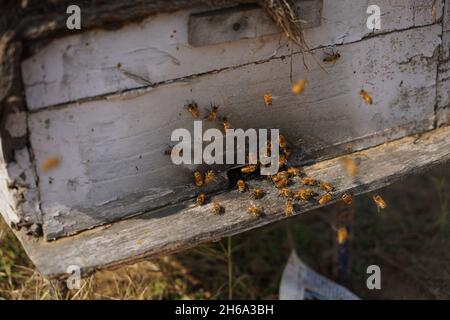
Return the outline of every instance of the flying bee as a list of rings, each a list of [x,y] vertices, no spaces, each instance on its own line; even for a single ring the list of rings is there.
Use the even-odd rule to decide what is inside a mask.
[[[323,62],[328,63],[336,62],[341,56],[339,52],[332,52],[331,54],[327,54],[323,59]]]
[[[223,207],[217,202],[213,202],[212,207],[212,212],[216,215],[221,215],[219,214],[223,213]]]
[[[351,205],[352,201],[352,198],[350,194],[346,193],[345,192],[342,196],[342,198],[343,202],[347,205]]]
[[[349,157],[344,157],[339,160],[349,176],[351,177],[355,177],[358,173],[358,166],[355,160]]]
[[[329,183],[322,181],[320,181],[319,185],[321,189],[327,192],[330,192],[334,191],[334,187]]]
[[[322,196],[321,196],[319,200],[318,199],[319,204],[323,205],[329,202],[333,199],[332,195],[329,193],[327,193]]]
[[[220,107],[213,105],[212,104],[211,109],[209,115],[204,118],[211,122],[215,121],[217,117],[218,112],[218,108]]]
[[[278,195],[281,197],[290,198],[292,195],[292,191],[287,188],[283,188],[279,190]]]
[[[266,106],[271,106],[273,101],[272,93],[266,93],[263,95],[263,99]]]
[[[262,209],[257,207],[256,205],[252,204],[247,208],[248,213],[249,213],[254,216],[257,217],[261,216],[263,212],[263,210]]]
[[[193,101],[187,105],[187,110],[194,118],[198,118],[199,116],[199,111],[198,106],[196,102]]]
[[[201,172],[197,171],[194,172],[194,177],[195,183],[197,187],[202,187],[204,183],[203,176]]]
[[[280,148],[284,149],[284,147],[285,149],[287,145],[286,140],[284,136],[280,134],[279,137],[279,144]]]
[[[308,201],[316,194],[313,190],[304,188],[300,188],[294,195],[294,197],[296,200],[303,201]]]
[[[241,172],[247,174],[255,172],[257,169],[258,168],[257,165],[248,165],[246,166],[241,168]]]
[[[203,205],[205,203],[206,197],[205,193],[201,193],[197,196],[196,200],[196,204],[199,206]]]
[[[229,118],[223,117],[222,119],[222,123],[224,130],[231,129],[233,128],[231,124],[228,119]]]
[[[304,185],[312,186],[316,186],[318,183],[319,182],[315,179],[309,177],[305,177],[301,179],[300,183]]]
[[[208,170],[205,175],[205,177],[204,181],[205,185],[210,183],[214,181],[215,177],[215,173],[214,170]]]
[[[337,240],[340,245],[344,244],[347,239],[348,239],[348,232],[346,227],[340,227],[337,232]]]
[[[46,159],[45,159],[41,165],[41,170],[44,172],[48,172],[54,169],[59,166],[60,162],[61,162],[59,157],[55,156],[51,156]]]
[[[359,93],[359,94],[362,98],[368,105],[372,105],[373,101],[372,98],[368,92],[362,89],[361,89]]]
[[[306,80],[300,80],[296,82],[292,85],[292,92],[295,94],[299,94],[303,92],[306,85]]]
[[[245,191],[247,187],[247,186],[244,180],[238,180],[236,185],[239,192],[245,192]]]
[[[378,211],[380,211],[380,209],[385,209],[387,207],[386,203],[381,196],[377,195],[376,195],[372,197],[374,198],[373,199],[375,203],[377,206]]]
[[[254,199],[260,199],[265,195],[264,190],[258,188],[254,190],[253,191],[252,195]]]
[[[285,206],[284,204],[284,210],[285,216],[289,217],[290,216],[293,214],[294,210],[293,203],[292,205],[292,201],[293,200],[289,199],[286,202]]]
[[[302,171],[298,168],[293,167],[290,167],[287,169],[287,173],[291,176],[299,176],[301,172]]]

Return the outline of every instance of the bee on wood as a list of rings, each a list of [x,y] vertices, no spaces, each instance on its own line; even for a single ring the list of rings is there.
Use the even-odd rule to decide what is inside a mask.
[[[288,179],[288,175],[287,171],[281,171],[271,177],[272,181],[275,183],[279,181],[284,179]]]
[[[283,150],[283,154],[284,154],[287,159],[291,154],[292,153],[290,148],[289,147],[285,147]]]
[[[194,174],[195,185],[198,187],[202,187],[204,183],[203,176],[201,172],[197,171],[195,171]]]
[[[279,144],[280,148],[284,149],[284,147],[285,149],[287,145],[286,140],[284,136],[280,134],[279,137]]]
[[[346,227],[340,227],[337,231],[337,240],[338,244],[342,245],[343,244],[347,241],[348,237],[348,232]]]
[[[318,185],[318,181],[315,179],[309,177],[305,177],[301,179],[300,183],[304,185],[313,186],[314,186]]]
[[[295,94],[299,94],[303,92],[306,84],[306,80],[300,80],[296,82],[292,85],[292,92]]]
[[[199,206],[203,205],[205,203],[206,197],[205,193],[201,193],[197,196],[196,200],[196,204]]]
[[[52,170],[59,166],[60,162],[60,158],[56,156],[51,156],[46,159],[45,159],[41,165],[41,169],[43,172],[47,172]]]
[[[280,153],[278,162],[280,167],[281,167],[285,166],[287,162],[286,156],[285,154],[281,154]]]
[[[266,156],[264,157],[270,157],[271,153],[271,143],[272,142],[268,141],[266,143],[265,151],[264,155]]]
[[[245,192],[247,187],[247,186],[244,180],[238,180],[236,185],[239,192]]]
[[[187,110],[194,118],[198,118],[199,116],[199,111],[197,103],[196,103],[193,101],[187,105]]]
[[[339,160],[349,176],[351,177],[355,177],[358,173],[358,166],[355,160],[349,157],[344,157]]]
[[[223,213],[223,207],[217,202],[213,202],[212,207],[212,212],[216,215],[221,215],[219,214]]]
[[[294,210],[293,203],[292,205],[292,200],[288,199],[286,202],[286,204],[284,206],[284,210],[285,216],[289,217],[290,216],[293,214]]]
[[[347,205],[351,205],[352,203],[352,198],[350,194],[346,193],[345,192],[342,196],[342,198],[343,202]]]
[[[372,105],[373,101],[372,98],[368,92],[362,89],[361,89],[359,93],[359,94],[362,98],[368,105]]]
[[[321,196],[319,200],[318,199],[319,204],[323,205],[329,202],[333,199],[332,195],[329,193],[327,193],[322,196]]]
[[[272,93],[266,93],[263,95],[263,99],[266,106],[271,106],[273,101]]]
[[[261,188],[258,188],[254,189],[252,193],[252,197],[255,199],[261,199],[265,194],[264,190],[260,189]]]
[[[257,169],[258,168],[257,165],[248,165],[246,166],[241,168],[241,172],[245,174],[247,174],[255,172]]]
[[[261,216],[263,212],[263,210],[262,209],[257,207],[256,205],[252,204],[247,208],[248,213],[249,213],[254,216],[257,217]]]
[[[292,195],[292,191],[287,188],[283,188],[279,190],[278,195],[281,197],[290,198]]]
[[[296,200],[303,201],[308,201],[316,194],[313,190],[304,188],[300,188],[294,195],[294,197]]]
[[[328,63],[336,62],[341,56],[340,53],[336,52],[332,52],[331,54],[327,54],[323,59],[323,62]]]
[[[212,105],[211,108],[209,115],[204,118],[211,122],[215,121],[217,118],[218,111],[219,107],[217,106]]]
[[[319,185],[321,189],[327,192],[330,192],[334,191],[334,187],[329,183],[322,181],[320,181]]]
[[[282,178],[275,182],[275,184],[276,188],[281,189],[279,188],[283,188],[288,185],[289,181],[287,178]]]
[[[375,195],[374,197],[373,195],[373,200],[377,206],[378,211],[380,211],[380,209],[385,209],[387,207],[386,203],[380,195]]]
[[[293,167],[289,167],[287,170],[287,173],[291,176],[299,176],[301,174],[301,170],[298,168]]]
[[[205,175],[205,177],[204,181],[205,185],[210,183],[214,181],[215,177],[215,173],[214,170],[208,170]]]
[[[223,117],[222,119],[222,123],[224,130],[231,129],[233,128],[231,124],[228,119],[229,118]]]

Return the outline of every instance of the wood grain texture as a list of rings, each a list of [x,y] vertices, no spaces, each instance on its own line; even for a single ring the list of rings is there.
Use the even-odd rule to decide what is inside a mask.
[[[249,39],[203,47],[191,47],[188,42],[188,22],[190,14],[209,10],[206,6],[153,16],[139,23],[132,23],[118,30],[111,31],[95,30],[58,39],[21,63],[28,108],[34,110],[57,104],[65,103],[88,97],[95,97],[119,91],[151,86],[156,84],[197,74],[213,72],[266,60],[272,57],[285,56],[298,49],[290,45],[287,40],[278,35]],[[305,30],[306,40],[311,48],[356,42],[374,33],[366,27],[368,0],[349,0],[343,1],[325,0],[323,4],[322,21],[320,27]],[[383,9],[382,30],[375,33],[384,33],[432,24],[431,5],[435,0],[380,0],[377,4]],[[437,15],[442,16],[443,1],[439,0],[436,4]]]
[[[163,153],[170,141],[171,131],[180,128],[192,129],[193,119],[182,107],[187,101],[196,100],[203,109],[212,102],[220,105],[220,113],[227,116],[235,128],[278,128],[285,134],[295,150],[301,150],[301,157],[294,162],[330,157],[347,151],[349,143],[356,150],[406,135],[431,129],[433,125],[436,88],[437,49],[440,44],[441,26],[429,26],[371,38],[339,47],[342,59],[324,70],[310,61],[312,67],[307,73],[298,54],[293,56],[293,78],[306,78],[309,86],[302,95],[297,96],[291,93],[289,59],[272,59],[266,62],[230,69],[144,90],[111,96],[104,100],[90,101],[33,112],[29,117],[31,141],[38,169],[45,236],[51,239],[192,197],[199,191],[192,185],[192,171],[198,166],[175,166]],[[44,172],[38,166],[51,156],[62,158],[59,166],[50,172]],[[358,93],[363,88],[372,94],[374,105],[367,106]],[[264,105],[262,97],[267,91],[274,94],[274,104],[269,108]],[[219,180],[209,191],[215,191],[228,186]],[[324,52],[318,49],[315,53],[320,58]],[[205,128],[219,125],[205,123]]]
[[[53,242],[32,239],[17,233],[32,260],[43,275],[49,277],[65,277],[68,265],[79,265],[84,275],[99,269],[118,266],[124,263],[130,263],[183,249],[265,225],[285,218],[281,209],[284,202],[277,195],[277,190],[266,180],[255,180],[250,183],[250,187],[261,187],[267,191],[267,195],[256,203],[264,209],[265,215],[260,218],[251,217],[246,211],[247,206],[254,200],[250,200],[248,193],[241,194],[235,191],[226,192],[212,197],[210,201],[219,201],[225,209],[224,215],[216,216],[211,213],[211,203],[201,207],[195,207],[191,201],[184,202],[104,227],[100,227],[69,238],[60,239]],[[407,174],[415,173],[450,160],[450,127],[446,126],[418,136],[407,137],[349,155],[360,163],[359,175],[355,179],[349,178],[344,172],[339,158],[323,161],[304,168],[307,175],[333,183],[336,188],[333,201],[339,201],[342,192],[349,192],[354,195],[371,191],[393,182]],[[298,203],[295,208],[295,216],[319,206],[316,200],[309,203]],[[296,182],[291,188],[299,188]]]

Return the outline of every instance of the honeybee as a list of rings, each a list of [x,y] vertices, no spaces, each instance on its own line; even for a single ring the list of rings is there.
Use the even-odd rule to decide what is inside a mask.
[[[247,186],[244,180],[238,180],[236,185],[239,192],[245,192],[245,191],[247,187]]]
[[[201,193],[197,196],[196,200],[196,204],[199,206],[203,205],[205,203],[206,197],[205,193]]]
[[[210,182],[214,181],[215,177],[215,172],[212,170],[208,170],[205,175],[204,183],[207,184],[212,183]]]
[[[218,108],[220,107],[212,105],[211,108],[209,115],[204,118],[211,122],[215,121],[217,117],[218,112]]]
[[[222,213],[223,211],[223,207],[217,202],[213,202],[212,207],[212,212],[216,215],[218,215]]]
[[[318,199],[319,204],[323,205],[331,201],[332,199],[332,195],[329,193],[327,193],[322,196],[321,196],[319,200]]]
[[[247,174],[255,172],[257,169],[258,168],[257,165],[248,165],[246,166],[241,168],[241,172]]]
[[[305,201],[309,201],[315,194],[315,192],[313,190],[304,188],[300,188],[294,195],[294,197],[296,200]]]
[[[272,93],[266,93],[263,95],[263,99],[266,106],[268,106],[272,105],[273,97],[272,98]]]
[[[195,183],[197,187],[202,187],[204,183],[203,176],[201,172],[197,171],[194,172],[194,177]]]
[[[293,167],[290,167],[287,169],[287,173],[291,176],[299,176],[301,172],[302,171],[298,168]]]
[[[348,232],[346,227],[340,227],[337,231],[337,240],[340,245],[344,244],[348,238]]]
[[[286,140],[284,136],[280,134],[279,137],[279,144],[280,148],[284,149],[284,147],[285,149],[287,145]]]
[[[320,181],[319,185],[321,189],[327,192],[332,192],[334,189],[334,187],[329,183],[322,181]]]
[[[334,53],[328,54],[323,58],[323,62],[328,63],[334,62],[338,60],[341,56],[340,53],[336,52],[332,52]]]
[[[265,195],[264,190],[258,188],[254,190],[253,191],[252,195],[254,199],[260,199]]]
[[[187,105],[187,110],[194,118],[198,118],[199,114],[198,104],[193,101]]]
[[[263,210],[262,209],[257,207],[256,205],[252,204],[247,208],[248,213],[249,213],[254,216],[257,217],[261,216],[263,212]]]
[[[284,212],[287,217],[291,216],[293,214],[294,210],[293,203],[292,205],[292,200],[288,199],[286,202],[285,206],[284,207]]]
[[[318,183],[318,181],[312,178],[308,177],[305,177],[301,179],[300,183],[304,185],[312,186],[316,186]]]
[[[222,118],[222,123],[224,130],[231,129],[233,128],[231,124],[227,118],[225,117]]]
[[[281,167],[285,166],[287,162],[286,156],[285,154],[281,154],[280,153],[278,162],[280,167]]]
[[[355,161],[355,160],[349,157],[344,157],[340,159],[340,161],[349,176],[354,177],[358,174],[358,166]]]
[[[292,191],[287,188],[283,188],[279,190],[278,195],[281,197],[290,198],[292,195]]]
[[[288,182],[289,182],[287,178],[282,178],[275,182],[276,189],[277,188],[279,189],[284,187],[287,186]]]
[[[346,193],[345,192],[342,196],[342,198],[343,202],[347,205],[351,205],[352,203],[352,198],[350,194]]]
[[[265,157],[270,157],[271,153],[271,142],[269,141],[266,142],[265,153]]]
[[[45,159],[41,165],[41,169],[43,172],[47,172],[52,170],[59,166],[60,162],[60,158],[56,156],[51,156],[46,159]]]
[[[275,184],[278,180],[279,181],[283,179],[288,179],[288,175],[287,171],[281,171],[279,172],[275,175],[272,176],[272,180]]]
[[[286,146],[283,150],[283,154],[284,154],[287,159],[291,154],[292,153],[290,148]]]
[[[387,207],[386,203],[380,195],[376,195],[372,197],[374,198],[373,199],[375,203],[377,206],[378,212],[381,209],[385,209]]]
[[[372,98],[368,92],[362,89],[361,89],[359,93],[359,94],[362,98],[368,105],[372,105],[373,101]]]
[[[306,84],[306,80],[300,80],[296,82],[292,85],[292,92],[295,94],[299,94],[303,92]]]

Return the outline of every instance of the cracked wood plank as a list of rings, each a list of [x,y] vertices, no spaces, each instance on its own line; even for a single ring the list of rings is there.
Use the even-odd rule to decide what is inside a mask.
[[[45,236],[49,240],[196,196],[197,189],[192,187],[192,170],[197,166],[175,166],[163,153],[170,141],[171,132],[178,128],[192,128],[192,118],[182,107],[187,101],[196,100],[202,109],[212,102],[220,104],[220,115],[227,115],[235,128],[279,128],[302,157],[293,161],[316,160],[347,152],[349,146],[357,150],[407,135],[433,129],[436,94],[436,72],[442,26],[435,25],[374,37],[339,47],[342,58],[334,64],[327,66],[327,73],[310,60],[311,69],[307,73],[298,54],[293,56],[294,78],[306,77],[308,89],[297,97],[290,92],[290,59],[273,58],[269,61],[226,70],[148,89],[110,96],[106,99],[50,108],[31,113],[29,117],[31,143],[38,167]],[[61,156],[61,164],[51,172],[43,172],[38,165],[51,156]],[[358,93],[363,88],[370,92],[375,103],[369,107],[362,101]],[[274,100],[272,107],[265,107],[262,98],[265,92],[273,92]],[[209,191],[217,191],[226,188],[224,181],[220,180]],[[314,51],[318,58],[323,54],[323,49]]]
[[[196,208],[190,200],[108,226],[94,229],[69,238],[65,238],[50,242],[30,238],[20,233],[16,233],[21,240],[27,252],[40,272],[46,277],[65,277],[68,265],[79,265],[84,276],[99,269],[116,267],[126,263],[133,263],[146,258],[150,258],[195,246],[201,243],[212,241],[271,223],[285,218],[282,209],[284,202],[277,194],[277,190],[266,180],[255,180],[250,182],[250,188],[260,187],[266,190],[267,195],[256,203],[264,208],[265,215],[260,218],[251,217],[245,210],[251,202],[248,192],[243,194],[233,191],[213,196],[210,200],[220,202],[225,209],[224,215],[216,216],[211,213],[211,204]],[[412,174],[450,160],[450,125],[432,131],[419,136],[407,137],[349,155],[360,162],[359,174],[354,180],[345,174],[339,157],[317,163],[303,168],[309,176],[331,182],[336,188],[333,201],[338,201],[345,191],[354,195],[365,193],[385,186],[408,174]],[[316,201],[306,203],[298,203],[295,207],[295,216],[320,206]],[[290,188],[298,188],[297,183]]]
[[[190,14],[210,10],[204,6],[197,8],[153,16],[136,24],[130,24],[115,31],[94,30],[54,40],[36,54],[23,61],[22,70],[28,107],[33,110],[86,98],[99,96],[123,90],[128,90],[194,75],[248,64],[290,54],[291,50],[298,50],[279,35],[274,35],[203,47],[191,47],[188,42],[188,21]],[[305,36],[311,48],[355,42],[373,34],[366,26],[368,1],[352,0],[343,1],[325,0],[323,4],[322,21],[320,27],[306,30]],[[381,0],[377,3],[383,10],[383,23],[381,33],[432,24],[431,5],[435,0]],[[441,16],[443,4],[443,0],[437,0],[436,5],[437,16]]]

